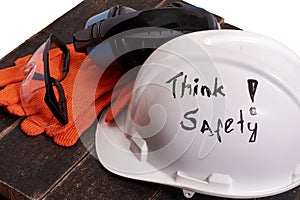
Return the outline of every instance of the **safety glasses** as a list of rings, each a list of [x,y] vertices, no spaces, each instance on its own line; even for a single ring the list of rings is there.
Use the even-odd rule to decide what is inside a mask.
[[[25,77],[22,83],[21,92],[21,96],[23,107],[28,116],[37,112],[47,112],[49,109],[51,112],[60,123],[64,125],[68,123],[66,101],[64,91],[61,83],[67,75],[69,68],[69,59],[70,55],[69,50],[65,44],[58,38],[52,34],[36,51],[31,57],[24,68]]]

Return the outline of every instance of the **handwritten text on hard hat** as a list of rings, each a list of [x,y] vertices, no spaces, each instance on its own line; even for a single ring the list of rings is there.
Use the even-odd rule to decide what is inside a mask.
[[[219,142],[222,143],[222,135],[227,135],[232,133],[237,132],[241,134],[249,133],[249,143],[255,143],[257,138],[258,125],[257,123],[249,122],[245,122],[244,118],[244,114],[241,108],[237,119],[230,117],[223,119],[219,118],[213,122],[206,119],[198,120],[201,118],[197,114],[199,115],[201,108],[197,107],[184,113],[183,116],[183,120],[179,122],[181,128],[187,131],[193,131],[199,128],[199,133],[206,134],[210,136],[216,136]],[[192,82],[188,82],[188,75],[181,72],[173,76],[164,83],[171,85],[172,94],[174,98],[184,98],[184,96],[193,96],[191,97],[201,96],[211,98],[224,98],[226,95],[224,89],[224,85],[220,84],[217,76],[214,79],[213,87],[208,87],[210,86],[204,84],[202,85],[199,84],[199,78],[194,78]],[[255,83],[254,87],[248,87],[252,95],[251,98],[253,103],[254,95],[257,87],[258,81],[251,79],[251,86]]]

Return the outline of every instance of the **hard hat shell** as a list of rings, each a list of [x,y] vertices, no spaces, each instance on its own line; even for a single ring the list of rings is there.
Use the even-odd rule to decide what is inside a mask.
[[[112,123],[106,124],[102,116],[98,124],[96,134],[96,149],[98,157],[103,166],[113,173],[130,178],[169,185],[183,189],[186,197],[191,197],[194,192],[223,197],[240,198],[253,198],[277,194],[298,186],[300,182],[300,125],[298,121],[300,117],[300,58],[279,42],[257,33],[228,30],[216,31],[212,30],[187,34],[174,39],[155,50],[142,66],[138,74],[129,107]]]

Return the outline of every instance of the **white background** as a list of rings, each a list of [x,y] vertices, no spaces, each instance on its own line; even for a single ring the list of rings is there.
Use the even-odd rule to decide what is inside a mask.
[[[1,58],[24,42],[26,40],[36,33],[44,28],[52,22],[74,7],[83,0],[16,0],[1,0],[0,3],[0,58]]]
[[[300,15],[299,8],[296,0],[272,0],[211,0],[188,0],[186,1],[206,9],[225,18],[226,22],[230,23],[245,30],[261,33],[269,36],[282,42],[300,56],[300,47],[299,43],[300,31],[299,23]],[[0,38],[0,59],[26,40],[82,1],[83,0],[53,0],[49,1],[41,0],[10,0],[8,1],[0,1],[0,25],[1,29]]]
[[[188,2],[206,9],[207,10],[225,18],[225,21],[244,30],[260,33],[271,37],[279,41],[287,46],[299,56],[300,56],[300,27],[298,22],[300,18],[299,1],[295,0],[225,0],[185,0]]]

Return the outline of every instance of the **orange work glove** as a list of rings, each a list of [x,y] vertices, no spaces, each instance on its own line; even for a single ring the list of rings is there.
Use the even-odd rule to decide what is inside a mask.
[[[121,73],[111,70],[103,74],[102,78],[99,83],[97,88],[94,92],[94,98],[86,99],[86,95],[88,92],[89,84],[96,84],[92,82],[98,79],[97,75],[102,74],[101,68],[93,65],[87,65],[93,63],[87,63],[85,73],[81,76],[86,78],[86,79],[81,88],[73,88],[77,73],[82,63],[86,57],[86,55],[75,52],[73,45],[69,45],[70,53],[70,69],[68,75],[61,83],[64,89],[67,102],[68,119],[69,123],[64,126],[58,123],[56,119],[46,106],[35,112],[34,106],[30,113],[24,111],[20,97],[20,93],[21,83],[24,78],[23,69],[30,56],[19,59],[15,62],[15,66],[1,70],[0,77],[0,87],[5,87],[0,92],[0,106],[6,106],[6,110],[10,113],[20,116],[24,116],[27,114],[28,117],[21,122],[21,128],[27,135],[37,135],[46,132],[47,135],[54,137],[54,141],[59,145],[64,146],[70,146],[75,144],[81,134],[92,124],[95,119],[94,115],[90,115],[91,112],[96,112],[96,115],[101,112],[104,108],[110,104],[112,91],[115,84],[121,75]],[[51,54],[49,59],[52,64],[61,60],[61,55]],[[72,95],[73,89],[82,89],[82,96],[76,98],[74,103],[73,93]],[[41,100],[44,96],[44,92],[39,92],[40,98]]]

